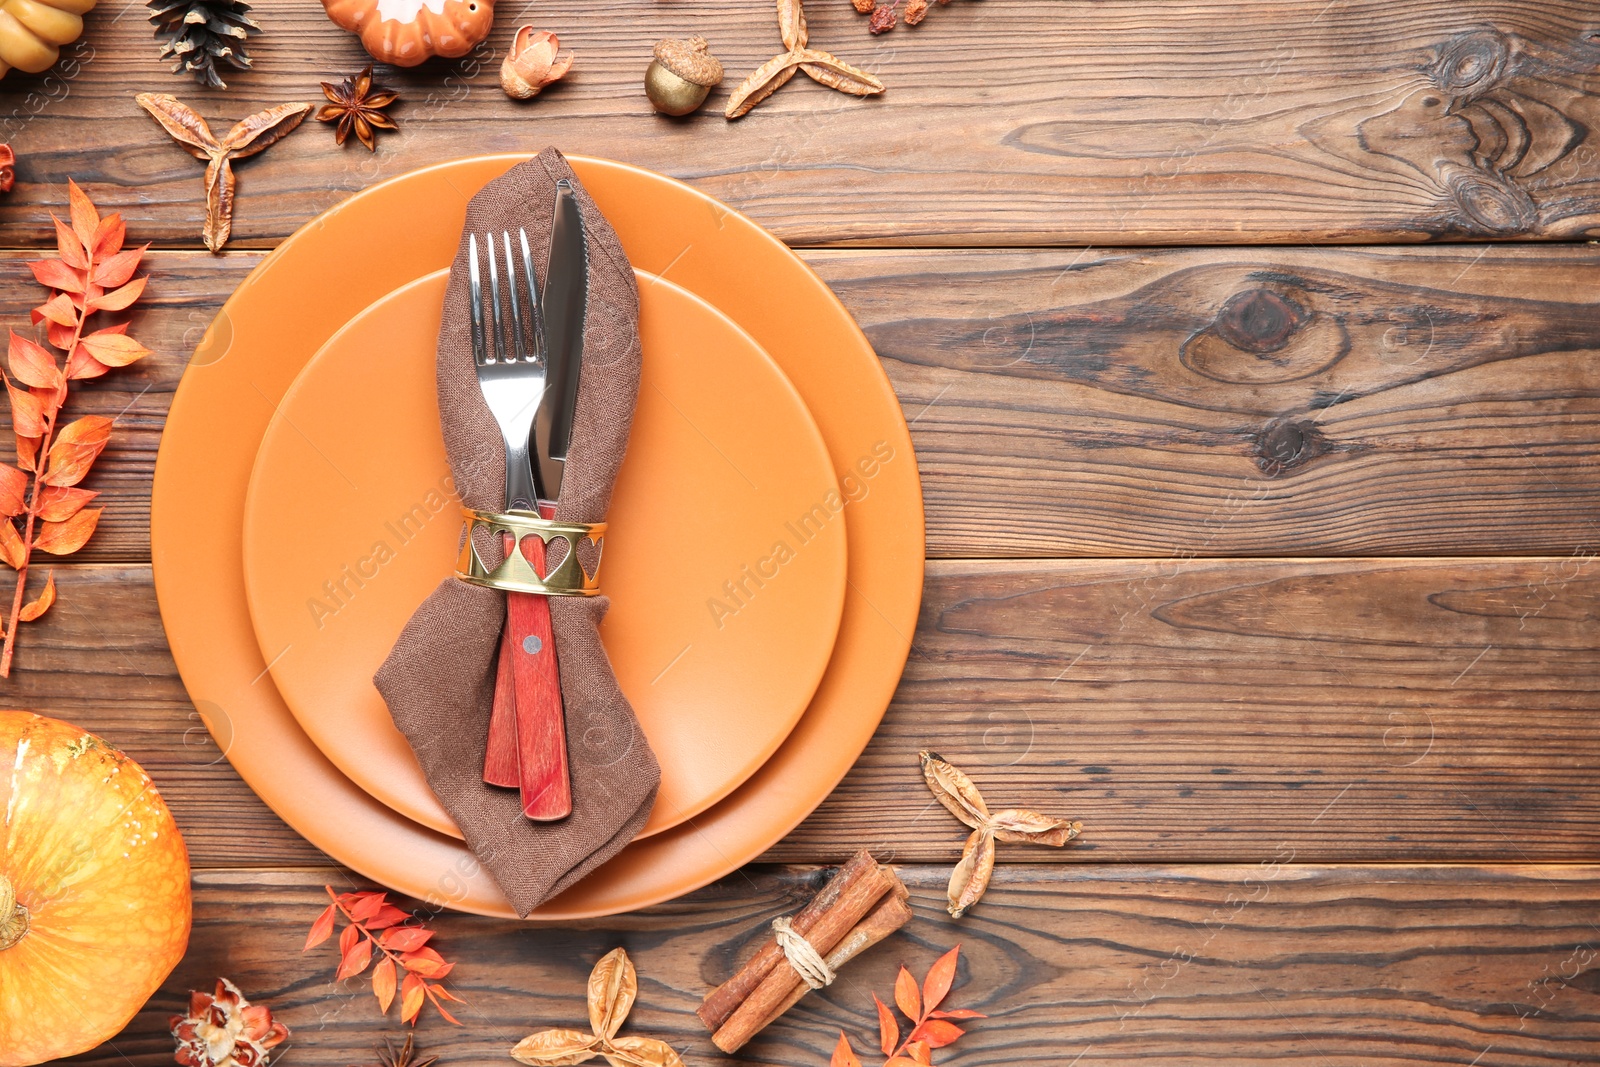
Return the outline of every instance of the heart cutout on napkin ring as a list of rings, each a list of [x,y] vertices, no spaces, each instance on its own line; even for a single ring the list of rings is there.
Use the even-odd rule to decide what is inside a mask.
[[[599,595],[599,564],[607,524],[554,520],[526,511],[483,511],[462,507],[466,527],[454,577],[469,584],[505,591],[560,597],[590,597]],[[479,550],[480,530],[489,543],[522,545],[525,537],[538,537],[546,547],[545,558],[559,561],[542,577],[520,548],[507,552],[498,564],[490,564]],[[579,545],[586,541],[592,546],[592,553],[579,553]],[[586,569],[580,556],[589,556],[593,562],[592,571]],[[563,546],[553,552],[547,550],[557,540]]]

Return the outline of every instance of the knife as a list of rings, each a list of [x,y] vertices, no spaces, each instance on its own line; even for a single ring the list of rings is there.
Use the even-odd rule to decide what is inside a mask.
[[[503,633],[484,778],[492,784],[519,787],[525,816],[536,821],[555,821],[571,814],[571,794],[559,669],[546,597],[511,592],[507,597],[507,624]],[[577,199],[570,181],[558,181],[545,279],[535,305],[545,341],[546,383],[533,424],[531,465],[539,513],[552,519],[559,497],[575,411],[583,350],[583,327],[589,289],[587,243]],[[539,573],[545,573],[544,544],[532,537],[524,542],[524,554]]]

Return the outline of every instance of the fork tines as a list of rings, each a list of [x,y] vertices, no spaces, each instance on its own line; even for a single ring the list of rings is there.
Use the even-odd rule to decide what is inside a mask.
[[[475,360],[478,365],[521,363],[543,364],[544,355],[542,308],[536,290],[531,253],[525,229],[519,229],[521,272],[517,270],[510,231],[501,231],[500,238],[504,256],[509,313],[507,318],[501,292],[499,261],[494,234],[484,234],[493,338],[486,336],[483,307],[484,298],[480,267],[477,234],[469,234],[469,271],[472,342]],[[511,343],[509,356],[505,339],[509,331]]]

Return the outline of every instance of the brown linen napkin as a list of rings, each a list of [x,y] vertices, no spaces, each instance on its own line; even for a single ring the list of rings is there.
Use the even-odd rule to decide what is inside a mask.
[[[523,817],[518,791],[493,787],[482,781],[500,638],[506,615],[504,594],[451,578],[446,578],[413,615],[375,679],[397,725],[409,740],[434,791],[520,916],[578,881],[629,843],[648,818],[659,784],[660,770],[609,662],[596,630],[608,607],[607,598],[552,597],[550,606],[564,700],[573,804],[572,816],[555,823],[535,823]],[[526,228],[538,271],[547,259],[556,181],[566,177],[576,189],[589,246],[590,280],[583,359],[573,434],[555,518],[584,522],[603,521],[628,439],[639,381],[641,359],[635,278],[615,233],[558,151],[550,148],[485,186],[468,204],[467,223],[450,275],[437,353],[437,383],[442,426],[457,491],[468,507],[495,511],[505,507],[503,440],[477,386],[471,350],[467,236]]]

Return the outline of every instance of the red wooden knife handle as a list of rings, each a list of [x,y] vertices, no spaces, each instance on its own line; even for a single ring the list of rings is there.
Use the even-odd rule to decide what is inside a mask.
[[[572,809],[562,695],[548,597],[533,594],[507,593],[507,631],[510,636],[516,711],[516,728],[522,804],[525,816],[536,821],[555,821],[569,816]],[[536,537],[525,538],[525,554],[538,573],[544,573],[544,544]]]
[[[483,777],[487,784],[509,788],[519,788],[521,783],[519,755],[517,742],[515,692],[513,677],[513,660],[510,627],[506,626],[502,630],[498,653],[496,682]]]

